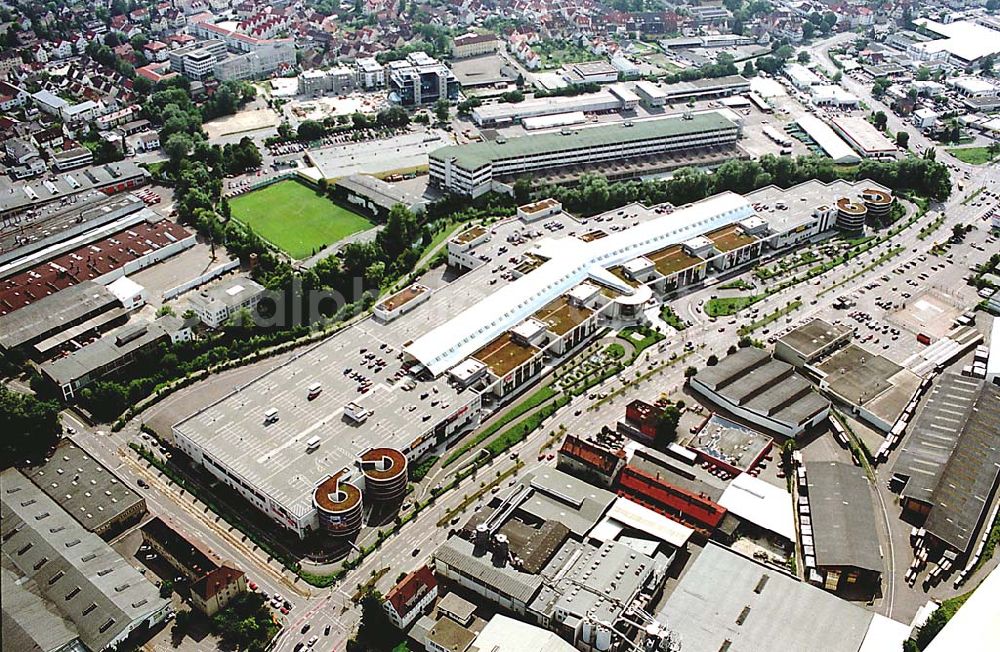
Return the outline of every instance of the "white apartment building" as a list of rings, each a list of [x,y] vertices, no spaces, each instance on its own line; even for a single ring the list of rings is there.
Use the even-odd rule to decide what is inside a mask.
[[[385,68],[373,57],[358,58],[355,65],[356,82],[358,86],[366,90],[372,90],[386,87]]]

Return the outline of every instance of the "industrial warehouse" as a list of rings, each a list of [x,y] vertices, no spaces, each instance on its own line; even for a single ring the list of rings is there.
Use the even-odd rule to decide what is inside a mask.
[[[511,281],[496,289],[484,280],[491,274],[481,257],[506,249],[538,212],[572,223],[555,202],[521,209],[522,218],[504,226],[508,241],[484,227],[470,227],[448,241],[449,262],[468,271],[459,282],[437,289],[416,284],[384,299],[375,309],[375,317],[355,324],[172,427],[176,446],[278,523],[302,537],[319,528],[336,537],[354,537],[363,526],[362,508],[400,500],[407,468],[474,427],[511,396],[552,369],[600,331],[600,324],[630,324],[642,320],[641,307],[683,285],[703,280],[708,273],[746,265],[758,259],[765,247],[787,247],[832,229],[838,220],[833,201],[842,196],[856,196],[871,184],[809,182],[785,191],[788,207],[778,209],[765,202],[770,188],[744,198],[727,192],[679,209],[633,205],[608,215],[628,227],[546,239],[522,248],[521,261],[509,271]],[[795,430],[823,420],[827,406],[803,379],[795,391]]]

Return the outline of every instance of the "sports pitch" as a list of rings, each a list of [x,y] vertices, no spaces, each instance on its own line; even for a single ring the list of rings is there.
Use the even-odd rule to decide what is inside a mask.
[[[262,237],[287,253],[296,260],[310,256],[314,250],[338,241],[354,233],[370,228],[374,225],[363,216],[348,210],[317,194],[310,188],[294,180],[285,180],[258,190],[248,193],[231,200],[232,215]]]

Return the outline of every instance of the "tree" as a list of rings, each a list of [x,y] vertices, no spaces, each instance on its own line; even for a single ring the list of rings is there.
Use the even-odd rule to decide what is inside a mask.
[[[168,155],[172,167],[175,168],[179,167],[181,161],[190,153],[193,148],[193,142],[190,136],[186,133],[179,132],[170,135],[163,144],[163,150]]]
[[[523,176],[516,179],[513,185],[514,195],[516,203],[520,205],[526,204],[530,201],[532,189],[532,184],[531,177]]]
[[[435,116],[438,122],[447,122],[450,114],[450,103],[445,99],[439,99],[434,106],[434,110]]]
[[[995,57],[991,54],[986,56],[981,60],[980,64],[980,68],[983,72],[988,74],[991,73],[995,62]]]
[[[891,83],[889,79],[884,77],[879,77],[873,82],[872,92],[873,96],[877,98],[884,96]]]
[[[405,127],[409,122],[409,115],[406,110],[401,107],[393,106],[379,112],[376,116],[376,123],[381,126],[390,127]]]
[[[805,50],[803,50],[798,53],[797,58],[798,63],[804,65],[809,63],[811,59],[809,52]]]
[[[278,626],[272,620],[270,611],[265,602],[265,598],[260,593],[252,592],[239,595],[232,599],[225,609],[218,612],[212,617],[211,626],[212,631],[221,638],[225,646],[248,652],[262,652],[278,630]]]
[[[518,103],[523,102],[525,98],[524,93],[519,90],[512,90],[504,93],[501,96],[502,101],[510,103]]]
[[[876,128],[882,131],[886,129],[887,123],[887,118],[886,114],[882,111],[878,111],[872,114],[872,122]]]
[[[80,393],[80,401],[91,413],[96,420],[106,422],[115,419],[127,409],[129,402],[126,390],[121,384],[111,381],[97,381],[82,389]]]
[[[838,70],[833,74],[832,79],[833,83],[838,83],[843,80],[842,79],[843,77],[843,73],[839,70]]]
[[[931,76],[931,72],[929,68],[925,66],[920,66],[917,71],[914,78],[918,81],[926,81],[930,80]]]
[[[159,593],[161,598],[169,598],[173,592],[174,585],[173,581],[169,579],[164,579],[159,588]]]
[[[182,638],[187,632],[191,623],[192,615],[191,611],[187,610],[182,610],[177,612],[175,618],[171,631],[172,636],[176,638]]]
[[[690,378],[694,376],[698,373],[698,369],[693,366],[688,366],[685,370],[684,374],[685,378]]]
[[[369,591],[360,601],[362,613],[356,636],[348,644],[347,648],[349,652],[381,652],[385,650],[392,650],[398,645],[405,640],[403,633],[393,625],[383,607],[381,595],[374,591]]]
[[[707,366],[715,366],[718,364],[719,360],[717,355],[715,354],[711,354],[708,358],[706,362]]]
[[[814,37],[816,29],[816,25],[811,22],[807,21],[802,23],[802,28],[803,40],[807,41],[812,39]]]
[[[909,133],[902,130],[896,133],[896,138],[895,138],[897,146],[903,149],[908,149]]]
[[[748,60],[744,65],[742,72],[742,76],[749,78],[750,77],[754,77],[756,74],[756,69],[752,61]]]
[[[315,141],[320,139],[324,136],[326,131],[322,124],[313,120],[306,120],[299,125],[296,132],[299,139],[305,141]]]
[[[991,13],[993,13],[1000,9],[1000,0],[988,0],[985,6],[987,10]]]
[[[675,441],[681,414],[680,408],[674,404],[668,404],[663,410],[656,424],[656,431],[654,439],[654,447],[661,450],[665,449],[667,445]]]
[[[26,459],[39,462],[57,442],[61,431],[59,420],[59,405],[54,401],[43,401],[32,395],[17,393],[0,385],[0,431],[3,435],[0,439],[0,468],[5,468]]]

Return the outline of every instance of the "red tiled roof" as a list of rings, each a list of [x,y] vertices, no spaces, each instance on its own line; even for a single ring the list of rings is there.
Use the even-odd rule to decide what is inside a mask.
[[[629,465],[625,467],[619,477],[619,493],[651,509],[688,525],[699,526],[703,529],[714,530],[723,519],[726,509],[707,498],[674,486],[660,477],[655,477]]]
[[[211,571],[200,578],[191,585],[191,590],[196,593],[204,600],[210,599],[218,593],[234,583],[244,576],[244,572],[224,565]]]
[[[0,282],[0,315],[4,315],[49,295],[86,280],[93,280],[125,265],[154,250],[187,238],[191,235],[186,229],[170,221],[163,220],[155,223],[141,222],[107,237],[62,254],[7,278]]]
[[[625,456],[624,451],[612,451],[598,446],[591,442],[569,435],[565,439],[559,452],[570,456],[594,468],[603,474],[607,475],[613,472],[619,460]]]
[[[425,565],[410,573],[387,594],[386,599],[401,617],[405,617],[416,603],[431,590],[437,586],[436,579],[428,566]]]

